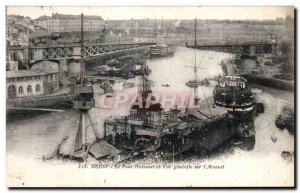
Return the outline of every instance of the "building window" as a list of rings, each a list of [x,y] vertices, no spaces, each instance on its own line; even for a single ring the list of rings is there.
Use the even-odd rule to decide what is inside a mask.
[[[40,92],[40,85],[38,83],[36,86],[36,92]]]
[[[19,94],[23,94],[23,87],[21,85],[18,89]]]
[[[32,93],[32,86],[30,84],[27,88],[27,93]]]
[[[54,93],[54,87],[52,85],[50,88],[50,93]]]
[[[16,98],[16,87],[14,85],[10,85],[8,88],[8,98],[12,99]]]

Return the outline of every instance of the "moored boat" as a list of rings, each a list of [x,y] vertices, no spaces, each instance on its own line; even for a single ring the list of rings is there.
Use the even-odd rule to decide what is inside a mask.
[[[165,44],[156,44],[158,45],[154,45],[150,46],[150,50],[149,53],[150,57],[158,57],[173,56],[174,54],[174,48]]]
[[[124,82],[123,85],[124,88],[130,88],[134,87],[134,83],[130,82]]]
[[[214,102],[216,106],[223,107],[230,111],[249,111],[253,110],[254,96],[252,95],[251,88],[247,85],[247,81],[245,78],[238,76],[224,76],[219,78],[218,83],[215,87],[213,92]]]

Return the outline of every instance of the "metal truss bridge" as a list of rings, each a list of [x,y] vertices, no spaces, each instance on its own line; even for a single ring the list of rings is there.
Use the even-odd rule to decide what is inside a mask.
[[[33,53],[33,59],[36,60],[41,60],[62,59],[66,59],[69,57],[80,56],[80,53],[81,49],[80,45],[70,45],[66,46],[62,46],[44,47],[33,47],[29,49],[34,52]],[[83,48],[83,55],[85,58],[104,55],[109,53],[113,53],[123,51],[133,50],[140,49],[144,49],[151,45],[156,44],[154,43],[134,43],[130,44],[96,44],[85,46]]]
[[[251,55],[263,53],[274,53],[276,48],[276,42],[268,41],[253,41],[249,42],[219,42],[208,44],[203,44],[185,45],[189,48],[192,48],[202,50],[208,50],[222,52],[236,54],[249,54]]]

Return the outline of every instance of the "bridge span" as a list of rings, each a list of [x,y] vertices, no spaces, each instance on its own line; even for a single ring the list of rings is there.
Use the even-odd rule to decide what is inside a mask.
[[[200,44],[196,42],[192,45],[187,44],[186,47],[202,50],[209,50],[228,53],[237,54],[242,54],[251,55],[267,53],[271,54],[275,54],[277,45],[276,41],[244,41],[242,42],[238,41],[236,42],[218,42],[206,44],[207,43],[200,43]]]
[[[10,46],[9,50],[10,53],[19,52],[23,52],[23,55],[28,57],[30,61],[54,60],[63,60],[72,58],[79,57],[81,52],[81,48],[80,44],[71,44],[67,45],[63,45],[41,46]],[[89,44],[83,46],[83,54],[84,58],[89,58],[98,56],[102,56],[108,54],[112,54],[129,51],[136,50],[141,50],[146,49],[150,46],[156,44],[153,42],[149,43],[137,43],[115,44]]]

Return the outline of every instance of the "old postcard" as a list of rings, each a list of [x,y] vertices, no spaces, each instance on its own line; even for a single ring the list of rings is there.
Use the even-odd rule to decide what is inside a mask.
[[[83,6],[6,6],[6,164],[7,187],[289,187],[295,186],[295,63],[294,6],[271,7],[135,6],[119,7]]]

